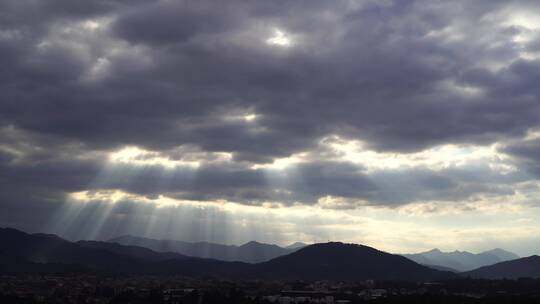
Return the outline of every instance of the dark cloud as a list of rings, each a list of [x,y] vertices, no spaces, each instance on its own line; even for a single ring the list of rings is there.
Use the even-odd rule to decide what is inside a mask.
[[[515,141],[508,144],[500,148],[501,151],[509,155],[513,156],[516,160],[517,165],[525,170],[523,171],[529,172],[534,175],[537,180],[540,176],[540,140],[536,139],[532,139],[526,140]]]
[[[95,40],[81,39],[91,34],[75,31],[61,43],[52,39],[53,33],[75,26],[63,21],[61,28],[42,33],[40,37],[21,36],[30,40],[9,54],[15,61],[4,93],[13,100],[3,104],[4,121],[25,129],[62,136],[100,147],[134,144],[155,148],[172,147],[189,142],[210,151],[227,151],[237,153],[239,158],[263,162],[309,148],[315,140],[332,133],[363,139],[379,150],[415,150],[446,142],[493,142],[502,137],[520,135],[538,119],[537,105],[525,99],[525,95],[535,94],[537,80],[534,65],[518,60],[496,74],[474,63],[489,59],[503,61],[518,54],[511,41],[516,34],[494,22],[477,23],[478,18],[494,12],[500,6],[479,4],[479,8],[466,12],[465,4],[446,7],[442,4],[424,6],[413,2],[390,5],[367,3],[356,8],[314,3],[304,8],[291,4],[277,5],[227,2],[216,6],[204,2],[163,1],[126,7],[108,2],[72,12],[70,8],[51,8],[51,23],[68,14],[73,22],[110,15],[114,19],[111,29],[92,34]],[[246,124],[225,122],[215,115],[226,109],[233,110],[246,107],[260,114],[257,125],[266,132],[252,133]],[[272,27],[281,27],[298,40],[292,48],[281,50],[265,45],[264,40],[273,34]],[[481,96],[469,96],[440,86],[445,80],[464,87],[472,86],[484,92]],[[81,80],[98,65],[100,59],[108,62],[101,80],[90,85]],[[40,51],[35,45],[50,40],[51,45]],[[21,9],[10,12],[14,17],[27,11]],[[491,39],[477,40],[488,31]],[[464,37],[453,42],[451,35]],[[492,46],[494,38],[501,44]]]
[[[220,35],[241,25],[246,16],[243,16],[241,10],[232,3],[224,2],[211,3],[207,2],[178,1],[168,2],[160,1],[162,2],[151,2],[143,8],[140,7],[120,16],[115,22],[113,26],[113,32],[124,39],[134,43],[142,43],[152,45],[172,44],[181,43],[197,36],[209,34],[212,35]]]

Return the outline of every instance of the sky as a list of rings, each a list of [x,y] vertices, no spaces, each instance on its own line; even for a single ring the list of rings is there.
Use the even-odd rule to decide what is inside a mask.
[[[296,1],[50,0],[2,0],[0,4],[0,226],[56,234],[69,239],[106,239],[125,234],[170,239],[240,244],[252,240],[283,245],[299,241],[310,243],[332,240],[359,243],[392,252],[417,252],[430,249],[479,251],[500,247],[525,255],[540,254],[540,6],[539,1],[436,1],[300,0]]]

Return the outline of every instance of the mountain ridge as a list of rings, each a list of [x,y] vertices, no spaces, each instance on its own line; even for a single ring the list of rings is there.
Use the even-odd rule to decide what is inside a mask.
[[[453,269],[460,272],[469,271],[483,266],[492,265],[501,262],[520,258],[519,256],[511,252],[498,248],[493,249],[475,254],[470,252],[457,250],[450,252],[444,252],[435,247],[434,249],[427,251],[414,254],[401,254],[404,256],[420,264]]]
[[[436,270],[420,265],[401,256],[388,253],[367,246],[335,242],[310,245],[292,253],[268,261],[255,264],[222,261],[177,255],[173,253],[159,253],[146,248],[105,242],[87,241],[72,242],[48,236],[28,234],[20,231],[0,229],[0,273],[34,273],[81,272],[125,274],[179,275],[191,277],[203,277],[237,279],[269,279],[350,280],[348,281],[371,279],[379,280],[428,281],[455,278],[455,274]]]
[[[266,261],[295,251],[300,248],[284,248],[273,244],[269,244],[252,241],[247,242],[241,245],[227,245],[208,242],[190,242],[174,240],[162,240],[128,235],[124,235],[107,240],[107,242],[112,242],[124,245],[134,245],[147,248],[159,252],[175,252],[183,255],[202,258],[218,259],[224,261],[237,261],[249,263],[257,263]]]
[[[303,273],[302,279],[318,279],[325,273],[339,273],[341,278],[353,279],[370,279],[374,278],[386,280],[406,280],[447,279],[455,277],[453,273],[436,270],[416,263],[402,256],[388,253],[368,246],[337,242],[314,244],[303,248],[289,255],[283,256],[260,264],[265,271],[279,274],[278,276],[289,278],[294,278],[290,273]],[[331,276],[327,279],[340,279]]]

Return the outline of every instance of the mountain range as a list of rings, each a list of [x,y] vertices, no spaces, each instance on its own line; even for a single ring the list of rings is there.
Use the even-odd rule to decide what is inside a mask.
[[[416,263],[401,256],[380,251],[370,247],[352,244],[336,243],[326,243],[310,245],[294,252],[265,262],[253,264],[240,262],[231,262],[187,256],[172,252],[158,252],[138,246],[127,246],[116,243],[89,241],[70,242],[55,236],[39,234],[29,234],[13,229],[5,228],[0,230],[0,274],[27,273],[89,272],[94,273],[176,275],[199,277],[209,277],[239,279],[267,279],[360,280],[371,279],[380,280],[425,281],[448,279],[457,277],[454,273],[435,270]]]
[[[253,241],[247,243],[240,246],[219,244],[207,242],[188,242],[173,240],[159,240],[148,238],[126,235],[108,240],[109,243],[115,243],[123,245],[131,245],[143,247],[160,252],[175,252],[181,254],[195,257],[215,259],[226,261],[239,261],[249,263],[257,263],[267,261],[280,256],[286,255],[306,246],[306,244],[300,243],[295,243],[285,248],[271,244],[266,244]]]
[[[340,280],[354,281],[367,279],[407,281],[426,281],[450,279],[461,277],[492,279],[514,279],[523,277],[540,278],[540,257],[535,255],[496,263],[465,272],[455,273],[446,270],[444,266],[428,267],[403,256],[388,253],[366,246],[336,242],[322,243],[305,246],[290,253],[259,263],[236,262],[188,256],[177,252],[161,252],[135,245],[124,245],[112,242],[86,241],[71,242],[51,234],[30,234],[10,228],[0,228],[0,274],[86,273],[119,275],[126,274],[179,275],[185,276],[236,279],[271,279]],[[494,255],[499,259],[507,259],[515,257],[512,253],[498,249],[476,255],[462,252],[445,253],[450,257],[461,256],[487,256],[492,260]],[[425,263],[427,258],[446,255],[432,250],[420,263]],[[240,247],[257,246],[261,243],[252,242]]]
[[[214,259],[225,261],[237,261],[249,263],[258,263],[268,261],[275,258],[289,254],[308,245],[298,242],[285,247],[281,247],[273,244],[266,244],[252,241],[239,246],[233,245],[226,245],[207,242],[188,242],[173,240],[159,240],[148,238],[126,235],[108,240],[107,243],[115,243],[123,245],[137,246],[144,247],[159,252],[177,253],[189,256]],[[505,261],[517,259],[520,257],[511,252],[499,248],[476,254],[465,251],[443,252],[438,249],[434,249],[430,251],[414,254],[404,254],[403,256],[425,266],[442,271],[462,272],[472,270],[483,266],[490,265]]]
[[[465,251],[442,252],[438,249],[435,249],[425,252],[413,254],[404,254],[404,256],[420,264],[427,265],[433,268],[438,269],[453,270],[456,272],[460,272],[469,271],[481,267],[495,264],[501,262],[518,259],[519,256],[511,252],[499,248],[475,254]]]

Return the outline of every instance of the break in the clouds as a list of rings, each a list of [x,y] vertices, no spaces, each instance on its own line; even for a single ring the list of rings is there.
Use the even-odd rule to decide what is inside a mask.
[[[537,220],[540,191],[540,165],[538,135],[540,123],[540,6],[534,1],[131,1],[8,0],[0,2],[0,224],[28,229],[59,231],[70,237],[102,237],[116,233],[135,233],[176,238],[237,242],[253,238],[274,242],[338,239],[383,245],[393,250],[461,246],[441,239],[457,239],[458,232],[477,236],[461,243],[472,248],[518,242],[522,252],[533,252],[532,239],[520,231],[540,231]],[[407,232],[402,245],[389,233],[381,233],[382,226]],[[320,219],[311,221],[302,212]]]

